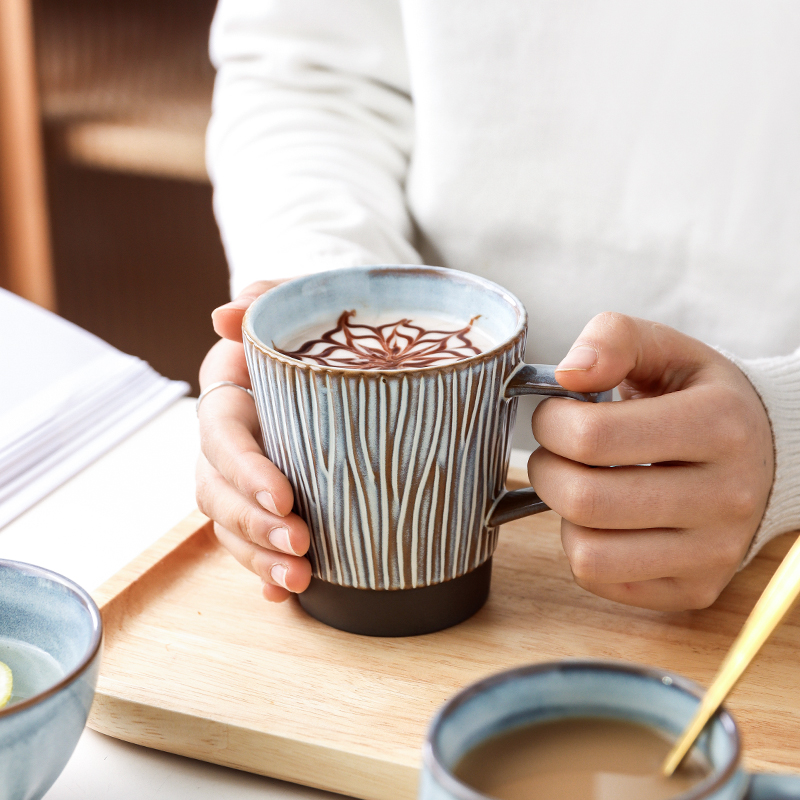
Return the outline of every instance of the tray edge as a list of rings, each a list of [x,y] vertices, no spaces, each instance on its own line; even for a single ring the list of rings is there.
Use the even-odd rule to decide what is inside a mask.
[[[139,745],[325,791],[330,791],[365,800],[416,800],[419,779],[419,768],[380,760],[358,753],[348,753],[319,744],[287,739],[208,719],[202,720],[190,715],[119,698],[100,691],[95,699],[88,725],[95,731]]]
[[[176,525],[91,593],[101,612],[127,590],[134,585],[165,558],[195,535],[212,524],[211,520],[196,508]]]

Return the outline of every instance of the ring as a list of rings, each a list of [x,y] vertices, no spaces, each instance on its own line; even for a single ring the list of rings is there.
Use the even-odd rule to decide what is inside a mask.
[[[196,413],[199,413],[199,408],[201,403],[206,396],[214,390],[225,386],[229,386],[237,388],[247,393],[252,399],[254,396],[252,390],[233,382],[229,381],[218,381],[207,386],[200,394],[196,402]]]

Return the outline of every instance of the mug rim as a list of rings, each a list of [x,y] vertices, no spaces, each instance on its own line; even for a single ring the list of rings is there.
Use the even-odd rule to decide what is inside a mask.
[[[56,683],[27,699],[8,705],[0,710],[0,720],[39,704],[58,693],[82,675],[94,661],[101,647],[103,632],[102,618],[99,609],[89,593],[72,580],[58,573],[36,565],[0,558],[0,569],[7,567],[31,577],[42,578],[66,588],[79,602],[88,613],[91,624],[91,637],[85,653],[74,668],[68,672]]]
[[[256,298],[243,315],[242,333],[253,346],[272,359],[294,366],[326,374],[346,374],[355,375],[367,373],[394,376],[430,373],[444,369],[460,368],[493,358],[512,346],[526,330],[528,319],[527,311],[521,301],[511,292],[502,286],[479,275],[450,268],[425,265],[398,265],[381,264],[345,267],[317,272],[288,280]],[[314,280],[321,276],[355,272],[369,273],[373,272],[407,274],[411,272],[430,274],[439,278],[466,282],[480,285],[506,300],[517,311],[518,320],[514,330],[495,346],[488,350],[463,359],[445,364],[409,369],[374,369],[335,367],[308,363],[284,354],[263,342],[253,331],[252,318],[255,308],[267,302],[266,297],[272,297],[284,287]]]
[[[630,674],[663,682],[667,679],[669,684],[701,700],[705,692],[700,685],[682,675],[658,668],[622,661],[579,658],[545,662],[517,667],[491,675],[467,686],[449,699],[437,712],[430,724],[423,747],[423,764],[441,786],[458,800],[493,800],[489,797],[459,780],[442,762],[435,740],[436,733],[443,720],[461,706],[483,691],[518,678],[556,670],[575,670],[588,669]],[[711,719],[718,719],[732,740],[734,747],[732,756],[724,767],[714,772],[688,790],[669,799],[671,800],[699,800],[712,795],[727,782],[737,769],[741,759],[741,740],[736,722],[724,706],[720,706]]]

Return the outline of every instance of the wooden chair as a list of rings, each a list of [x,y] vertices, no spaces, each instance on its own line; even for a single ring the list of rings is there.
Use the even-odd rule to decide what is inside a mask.
[[[0,5],[0,285],[49,309],[55,309],[56,301],[48,225],[31,11],[28,0],[1,0]]]

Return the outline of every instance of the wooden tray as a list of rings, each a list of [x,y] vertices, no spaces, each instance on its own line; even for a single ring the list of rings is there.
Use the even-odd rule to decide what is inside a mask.
[[[594,597],[575,586],[560,544],[558,516],[551,512],[505,526],[495,558],[492,594],[486,607],[470,620],[448,631],[407,639],[376,639],[343,633],[308,618],[295,601],[273,606],[260,599],[260,580],[239,566],[216,542],[207,519],[196,511],[95,593],[106,625],[104,662],[89,725],[97,731],[146,746],[371,800],[410,800],[416,797],[420,749],[431,715],[456,690],[485,675],[517,665],[567,657],[622,659],[667,667],[707,685],[753,603],[791,543],[790,535],[774,541],[735,579],[712,609],[668,615],[626,607]],[[798,615],[793,613],[765,648],[727,704],[741,724],[749,768],[800,772],[800,631]]]

